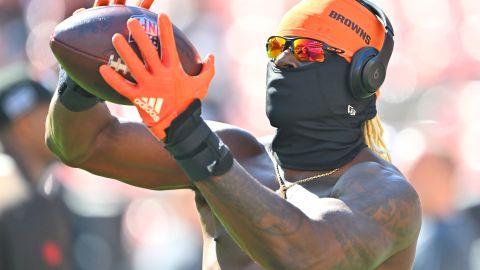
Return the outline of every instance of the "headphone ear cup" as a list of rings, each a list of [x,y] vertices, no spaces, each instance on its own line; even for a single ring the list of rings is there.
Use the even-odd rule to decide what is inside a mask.
[[[374,58],[379,54],[378,50],[372,47],[365,47],[356,52],[352,59],[349,78],[350,86],[350,92],[355,98],[360,100],[365,99],[373,95],[377,90],[383,81],[382,79],[377,88],[376,85],[372,84],[372,78],[378,78],[382,75],[379,73],[375,74],[371,74],[372,68],[376,68],[378,62]],[[373,81],[379,81],[378,79]],[[385,75],[382,76],[385,78]],[[385,74],[385,70],[383,73]]]

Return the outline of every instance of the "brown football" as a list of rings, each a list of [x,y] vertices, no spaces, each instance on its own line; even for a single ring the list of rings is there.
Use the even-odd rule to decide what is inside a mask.
[[[50,46],[56,58],[73,80],[90,93],[104,100],[120,104],[131,105],[130,101],[113,90],[103,79],[98,70],[101,65],[107,64],[133,82],[134,80],[129,72],[127,67],[115,50],[112,43],[112,36],[116,33],[122,34],[130,43],[136,52],[141,57],[135,42],[131,36],[126,24],[129,18],[138,19],[160,54],[159,29],[157,22],[158,15],[146,9],[137,7],[117,5],[91,8],[66,19],[56,27],[50,41]],[[177,27],[173,26],[177,50],[184,70],[191,75],[197,75],[202,69],[201,59],[196,49],[184,34]]]

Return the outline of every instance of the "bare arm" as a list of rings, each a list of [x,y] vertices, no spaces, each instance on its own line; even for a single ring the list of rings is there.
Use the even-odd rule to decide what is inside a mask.
[[[99,175],[119,180],[136,186],[154,189],[188,188],[192,186],[188,179],[163,147],[163,144],[155,139],[143,124],[130,122],[121,122],[115,117],[111,115],[106,105],[101,103],[86,111],[74,113],[66,109],[58,100],[59,96],[55,95],[51,103],[46,125],[46,139],[48,147],[65,163],[73,167],[78,167]]]
[[[406,248],[414,243],[418,233],[420,221],[420,213],[418,199],[415,192],[398,172],[388,170],[375,163],[357,164],[341,177],[334,192],[337,198],[319,198],[294,204],[284,200],[258,182],[237,163],[227,174],[206,181],[195,183],[229,233],[246,253],[266,269],[373,269],[392,255]]]

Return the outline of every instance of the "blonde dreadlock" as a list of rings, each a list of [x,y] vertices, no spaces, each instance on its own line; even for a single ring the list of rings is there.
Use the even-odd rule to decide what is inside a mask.
[[[391,162],[391,158],[386,146],[383,140],[383,135],[384,131],[378,115],[373,118],[364,122],[363,126],[364,134],[365,141],[368,147],[378,154],[379,156],[388,161]]]

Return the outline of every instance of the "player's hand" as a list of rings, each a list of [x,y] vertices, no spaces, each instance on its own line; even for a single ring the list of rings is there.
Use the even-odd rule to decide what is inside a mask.
[[[94,7],[101,6],[107,6],[111,4],[114,5],[125,5],[126,0],[112,0],[114,1],[108,0],[95,0],[94,5]],[[136,6],[141,7],[147,9],[149,9],[154,1],[155,0],[137,0],[136,2]]]
[[[112,0],[114,1],[106,0],[95,0],[93,7],[106,6],[111,5],[109,4],[116,5],[125,5],[126,0]],[[148,9],[150,8],[154,1],[155,0],[137,0],[136,2],[136,6]],[[77,10],[72,14],[74,15],[86,10],[85,8],[81,8]]]
[[[214,57],[210,54],[205,58],[201,72],[196,76],[191,76],[185,73],[179,58],[176,48],[172,25],[167,15],[161,13],[158,18],[158,23],[160,31],[161,59],[152,43],[138,21],[134,19],[130,19],[127,24],[128,28],[132,34],[143,56],[145,63],[138,57],[125,38],[120,34],[115,34],[112,39],[115,48],[128,67],[137,83],[135,84],[127,80],[107,65],[100,66],[100,74],[110,86],[122,95],[129,99],[137,108],[145,124],[149,127],[151,132],[159,139],[165,139],[165,130],[178,115],[185,111],[188,106],[196,99],[202,100],[206,96],[209,85],[214,75]]]

